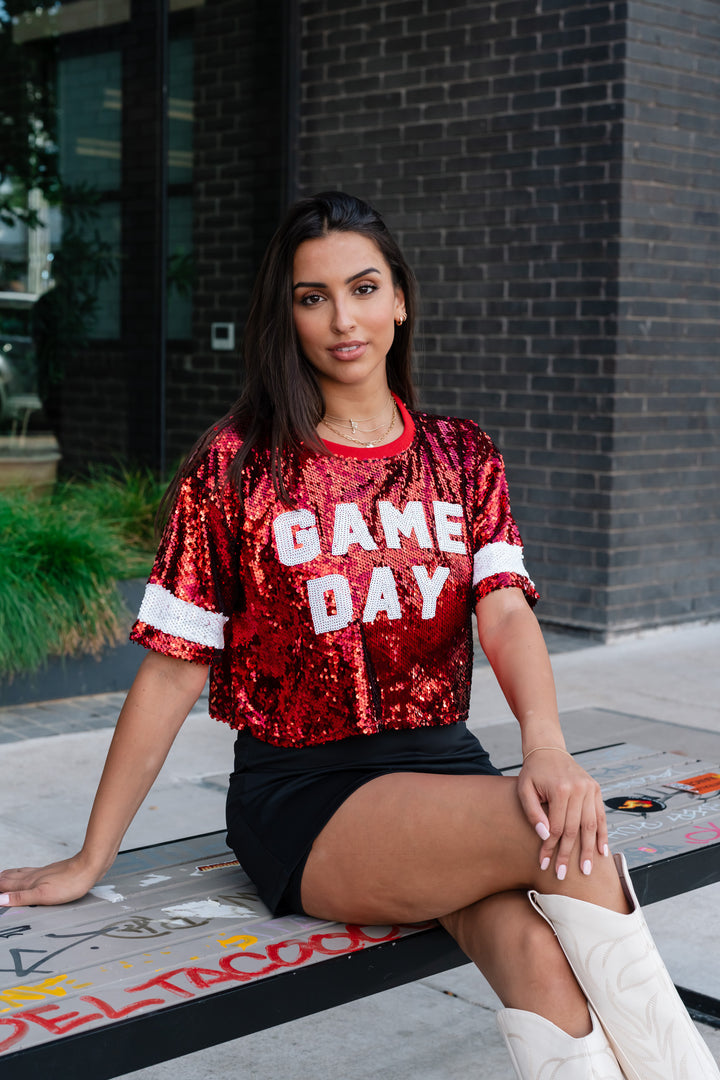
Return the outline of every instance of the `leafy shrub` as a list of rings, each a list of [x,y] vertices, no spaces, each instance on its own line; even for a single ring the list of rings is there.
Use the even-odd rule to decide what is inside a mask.
[[[150,474],[126,472],[120,475],[97,474],[88,482],[64,482],[51,497],[31,499],[21,493],[0,492],[0,679],[41,666],[47,657],[88,652],[98,654],[104,646],[123,640],[128,632],[129,613],[125,610],[115,585],[117,578],[147,574],[152,559],[153,521],[162,488]]]
[[[116,577],[143,576],[149,571],[156,546],[155,517],[165,486],[150,470],[120,468],[117,472],[106,469],[91,469],[88,480],[64,482],[58,489],[55,498],[70,512],[103,521],[121,536],[126,547],[123,559],[117,568]]]

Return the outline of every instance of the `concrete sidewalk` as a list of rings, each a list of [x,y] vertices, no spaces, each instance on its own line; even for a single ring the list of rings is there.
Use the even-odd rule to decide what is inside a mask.
[[[499,1003],[473,967],[469,966],[131,1075],[149,1080],[210,1080],[236,1076],[254,1080],[338,1080],[369,1080],[388,1076],[396,1080],[511,1080],[514,1075],[495,1027],[493,1013]],[[575,639],[549,634],[561,710],[572,750],[587,746],[589,717],[597,741],[599,724],[604,725],[610,741],[618,734],[614,714],[631,714],[639,719],[627,736],[639,742],[637,731],[651,744],[720,762],[720,622],[658,631],[602,645],[579,646]],[[80,843],[122,694],[108,694],[0,710],[0,863],[5,866],[34,864],[69,855]],[[232,732],[208,718],[202,701],[189,717],[158,780],[127,835],[124,847],[130,847],[223,828],[225,783],[232,763]],[[648,908],[646,914],[676,983],[720,998],[718,929],[720,886],[714,886]],[[500,765],[519,759],[517,727],[487,665],[479,662],[475,669],[470,723]],[[720,1061],[720,1030],[702,1029],[716,1058]]]

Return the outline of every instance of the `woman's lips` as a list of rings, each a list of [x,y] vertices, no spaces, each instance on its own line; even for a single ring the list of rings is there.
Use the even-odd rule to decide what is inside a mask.
[[[341,360],[354,360],[360,358],[364,353],[367,346],[367,342],[354,341],[349,342],[344,342],[330,348],[329,351],[334,358]]]

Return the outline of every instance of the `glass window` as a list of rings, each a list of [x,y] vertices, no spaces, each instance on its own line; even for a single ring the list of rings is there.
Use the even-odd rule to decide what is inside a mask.
[[[169,254],[168,277],[168,291],[167,336],[171,339],[181,339],[190,338],[192,334],[192,291],[193,275],[192,252],[192,196],[188,195],[170,195],[168,201],[168,248]]]
[[[168,0],[165,10],[141,0],[0,0],[0,431],[8,426],[1,398],[37,395],[29,433],[55,433],[66,470],[85,469],[89,460],[131,459],[164,465],[166,454],[177,455],[226,404],[222,388],[238,379],[239,350],[217,351],[212,344],[212,321],[241,318],[248,299],[250,269],[262,240],[271,233],[282,198],[284,25],[271,5],[265,5],[263,34],[253,41],[254,7],[245,0]],[[163,115],[162,70],[167,66],[167,113]],[[205,379],[209,367],[223,376]]]
[[[121,55],[120,51],[106,51],[78,57],[61,58],[58,63],[57,84],[59,169],[64,193],[61,204],[62,232],[55,268],[61,263],[64,272],[73,272],[85,315],[84,328],[88,339],[117,339],[120,335],[121,264],[119,259],[121,224],[120,211],[122,112]]]
[[[168,115],[168,245],[167,332],[168,339],[186,339],[192,336],[192,293],[193,271],[192,236],[193,215],[191,186],[193,161],[193,44],[191,38],[179,38],[169,42]]]
[[[58,66],[58,137],[61,175],[64,184],[74,186],[84,184],[96,191],[118,191],[121,179],[121,128],[122,114],[121,79],[121,56],[119,52],[105,52],[92,55],[60,60]]]
[[[168,112],[168,142],[169,146],[168,167],[168,180],[170,184],[189,184],[192,179],[193,127],[193,44],[190,38],[172,40],[169,45]]]

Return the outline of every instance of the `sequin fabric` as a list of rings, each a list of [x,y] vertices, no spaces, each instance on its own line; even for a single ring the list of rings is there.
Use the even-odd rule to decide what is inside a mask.
[[[160,548],[132,638],[145,646],[176,657],[211,664],[210,711],[214,717],[277,746],[306,746],[384,730],[448,724],[467,720],[472,660],[471,617],[475,601],[497,588],[520,587],[532,604],[538,596],[524,568],[520,536],[511,514],[502,459],[490,439],[470,421],[402,412],[412,434],[399,453],[389,443],[387,456],[297,455],[286,464],[286,479],[297,503],[292,510],[278,501],[272,485],[268,447],[253,447],[244,467],[242,502],[223,477],[241,441],[238,433],[221,432],[196,474],[184,481]]]

